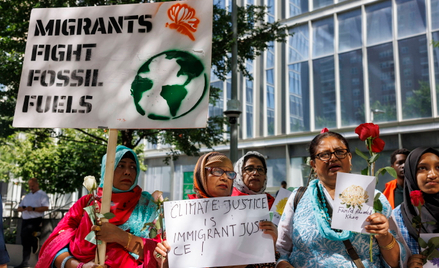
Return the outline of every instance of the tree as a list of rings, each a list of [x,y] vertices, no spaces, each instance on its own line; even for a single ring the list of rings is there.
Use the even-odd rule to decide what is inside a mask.
[[[12,128],[13,115],[18,91],[27,32],[29,24],[30,10],[34,8],[119,4],[140,3],[134,0],[91,0],[69,1],[49,0],[42,1],[32,0],[9,0],[0,2],[0,85],[5,85],[0,90],[0,134],[6,147],[17,144],[11,140],[15,137],[10,135],[16,132],[27,132],[31,134],[28,142],[33,142],[36,148],[41,148],[41,154],[30,154],[34,157],[44,159],[46,155],[43,150],[58,151],[47,144],[63,145],[65,140],[72,140],[57,154],[52,156],[52,161],[42,161],[52,165],[59,163],[76,163],[77,167],[69,165],[53,170],[55,176],[47,176],[51,181],[59,173],[66,174],[71,170],[83,169],[93,171],[99,170],[99,164],[89,163],[93,168],[89,169],[80,166],[79,161],[85,160],[78,157],[76,162],[65,155],[71,154],[75,148],[100,152],[90,155],[99,159],[103,155],[101,148],[107,141],[95,133],[99,130],[82,129],[57,132],[52,130],[24,129],[18,129]],[[200,147],[212,148],[227,141],[224,138],[224,126],[227,122],[224,117],[210,117],[206,129],[142,130],[128,130],[120,131],[118,143],[134,149],[144,139],[153,144],[164,144],[171,145],[166,162],[182,153],[191,156],[198,155]],[[244,7],[238,7],[238,16],[239,41],[238,50],[238,69],[243,75],[250,77],[245,67],[245,60],[251,60],[260,55],[267,47],[269,41],[285,42],[288,34],[279,22],[271,23],[265,23],[266,8],[262,6],[250,6]],[[212,55],[213,72],[224,81],[231,68],[231,63],[227,55],[231,52],[232,38],[231,14],[215,5],[214,8]],[[214,105],[219,96],[219,90],[211,87],[210,102]],[[63,188],[67,192],[80,186],[83,177],[78,177],[76,182],[72,182],[73,188]],[[23,152],[20,156],[29,161],[29,154]],[[60,142],[49,143],[47,139],[56,139]],[[88,144],[88,147],[75,146],[74,144]],[[37,170],[27,166],[22,170]],[[19,165],[24,164],[16,159],[17,155],[13,156]],[[83,176],[72,172],[71,176]],[[16,174],[26,174],[22,171]]]

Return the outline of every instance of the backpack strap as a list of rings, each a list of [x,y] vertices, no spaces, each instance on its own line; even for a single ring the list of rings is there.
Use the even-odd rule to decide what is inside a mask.
[[[302,186],[300,187],[299,187],[297,191],[295,196],[294,197],[294,213],[300,201],[307,189],[307,187]]]

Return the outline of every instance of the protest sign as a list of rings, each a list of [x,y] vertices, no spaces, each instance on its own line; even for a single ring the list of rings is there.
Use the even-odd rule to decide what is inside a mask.
[[[437,268],[439,265],[439,258],[434,258],[431,260],[427,260],[427,263],[422,266],[425,268]],[[438,237],[439,237],[439,234],[437,233],[421,233],[420,236],[427,244],[431,238]],[[426,249],[424,248],[420,249],[422,250]]]
[[[272,222],[277,225],[278,225],[279,222],[285,206],[288,200],[288,199],[292,192],[281,187],[278,192],[276,196],[276,198],[270,211],[274,212],[273,213],[273,217]]]
[[[259,226],[260,221],[269,219],[268,203],[266,195],[255,195],[185,200],[165,202],[164,206],[166,226],[166,238],[172,249],[168,254],[170,268],[185,267],[212,267],[274,262],[274,250],[272,236],[263,233]]]
[[[209,81],[211,62],[212,22],[212,0],[186,0],[188,1],[86,7],[33,9],[31,14],[26,48],[18,96],[13,123],[14,127],[108,128],[112,129],[169,128],[186,128],[205,127],[208,115]]]
[[[338,172],[334,197],[333,214],[331,228],[351,231],[368,234],[364,227],[369,224],[364,220],[373,213],[373,207],[375,187],[375,177],[362,175]]]

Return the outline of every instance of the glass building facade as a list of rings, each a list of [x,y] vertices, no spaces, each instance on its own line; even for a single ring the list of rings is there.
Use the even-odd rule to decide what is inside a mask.
[[[250,150],[256,150],[268,156],[269,170],[268,187],[279,187],[282,180],[288,181],[288,186],[300,186],[306,182],[309,168],[306,164],[307,147],[311,139],[325,127],[342,134],[349,140],[352,152],[357,148],[364,150],[364,143],[358,140],[354,130],[360,123],[371,122],[378,123],[387,146],[377,165],[385,166],[390,164],[388,159],[393,150],[403,147],[410,149],[420,146],[439,147],[439,47],[433,47],[433,41],[439,42],[439,0],[388,0],[382,1],[366,0],[238,0],[239,5],[255,4],[268,6],[266,20],[271,22],[279,20],[290,34],[285,44],[270,43],[268,50],[255,60],[247,62],[246,68],[253,76],[253,80],[240,76],[238,92],[243,112],[239,119],[239,156]],[[221,115],[230,96],[230,79],[222,82],[212,74],[210,83],[218,89],[221,97],[209,110],[209,115]],[[183,157],[175,161],[170,181],[174,181],[170,190],[172,199],[181,199],[182,193],[179,187],[179,170],[195,164],[196,158]],[[358,172],[364,168],[364,160],[354,155],[353,162],[353,172]],[[145,162],[159,164],[164,155],[157,152]],[[230,11],[231,0],[214,0],[221,6]],[[216,148],[228,154],[229,149],[226,145]],[[389,178],[385,178],[377,185],[380,190]]]

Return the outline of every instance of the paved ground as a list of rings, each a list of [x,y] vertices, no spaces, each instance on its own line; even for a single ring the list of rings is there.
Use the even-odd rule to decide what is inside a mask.
[[[6,244],[9,256],[10,256],[10,261],[8,264],[8,268],[14,268],[12,267],[17,266],[21,263],[22,259],[22,246],[20,245],[16,245]],[[34,254],[31,255],[30,264],[33,268],[37,261],[37,256]]]

